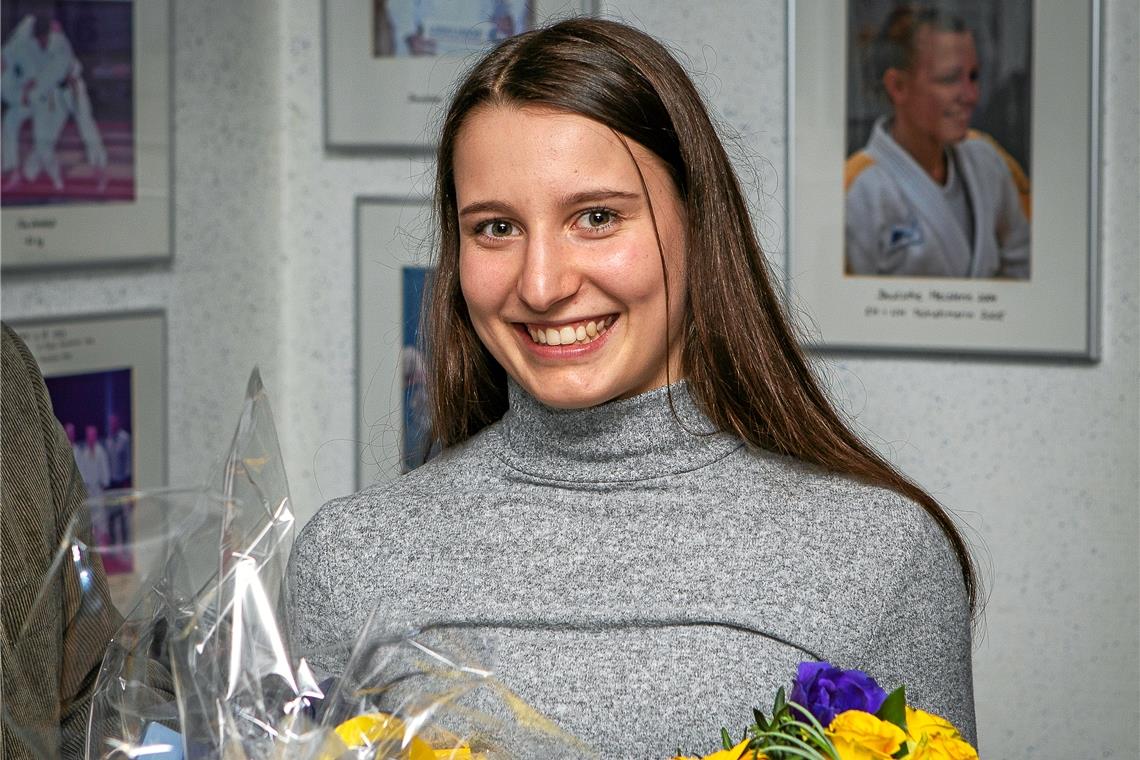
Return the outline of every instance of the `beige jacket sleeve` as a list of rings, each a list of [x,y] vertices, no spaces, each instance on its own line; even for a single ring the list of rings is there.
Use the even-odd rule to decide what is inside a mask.
[[[47,757],[82,758],[91,694],[106,646],[121,620],[112,604],[98,556],[91,556],[95,571],[92,585],[82,594],[70,564],[64,562],[48,577],[69,525],[76,522],[79,537],[90,543],[89,515],[84,505],[86,495],[70,445],[54,415],[44,382],[29,350],[8,326],[4,324],[2,352],[2,428],[0,432],[0,583],[0,654],[3,677],[0,704],[4,712],[0,756],[4,760]],[[36,604],[36,593],[46,582],[47,594]]]

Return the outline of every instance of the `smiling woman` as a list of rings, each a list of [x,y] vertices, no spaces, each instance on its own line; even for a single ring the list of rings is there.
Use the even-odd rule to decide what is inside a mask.
[[[802,659],[822,659],[906,686],[911,704],[946,717],[972,740],[971,615],[975,584],[970,555],[950,518],[933,499],[878,457],[843,424],[810,370],[773,290],[737,179],[701,99],[686,74],[661,44],[642,32],[606,20],[576,19],[509,39],[478,63],[457,90],[444,123],[436,165],[437,267],[428,322],[433,434],[443,455],[399,479],[325,505],[299,536],[290,565],[296,641],[309,652],[352,636],[376,605],[384,619],[490,633],[496,674],[522,699],[604,754],[668,757],[677,749],[709,750],[722,726],[743,725]]]

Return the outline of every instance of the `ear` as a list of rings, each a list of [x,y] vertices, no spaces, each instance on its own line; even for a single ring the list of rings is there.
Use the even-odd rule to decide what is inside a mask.
[[[894,105],[905,100],[908,88],[909,80],[909,73],[904,70],[892,67],[887,69],[883,75],[883,84],[885,92]]]

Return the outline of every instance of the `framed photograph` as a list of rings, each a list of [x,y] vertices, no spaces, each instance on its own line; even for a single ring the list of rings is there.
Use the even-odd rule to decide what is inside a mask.
[[[425,199],[358,197],[355,208],[357,261],[356,437],[362,447],[356,470],[358,487],[395,477],[425,462],[434,454],[428,434],[428,412],[426,406],[426,381],[420,323],[431,278],[429,241],[430,203]]]
[[[12,270],[162,259],[170,256],[170,25],[168,0],[0,0],[0,52],[3,58],[2,95],[2,215],[3,270]]]
[[[129,506],[117,502],[97,503],[98,497],[113,489],[150,489],[166,485],[166,426],[165,319],[162,311],[108,315],[55,318],[11,323],[39,363],[56,415],[72,444],[78,468],[92,502],[92,533],[97,545],[112,549],[101,552],[113,592],[118,585],[124,585],[135,568],[131,551],[114,549],[131,543],[133,515]]]
[[[995,354],[1096,360],[1099,349],[1098,261],[1099,3],[1062,0],[945,0],[928,4],[881,0],[848,0],[841,14],[831,4],[789,0],[787,282],[790,301],[805,311],[815,329],[814,348]]]
[[[434,146],[434,128],[450,90],[462,70],[478,55],[499,41],[557,17],[596,13],[596,0],[324,0],[325,130],[327,147],[344,149],[377,148],[428,150]]]

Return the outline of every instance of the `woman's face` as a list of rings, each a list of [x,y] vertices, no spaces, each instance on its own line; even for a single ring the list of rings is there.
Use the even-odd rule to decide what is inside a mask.
[[[481,341],[511,377],[543,404],[563,408],[582,408],[654,389],[679,376],[679,337],[685,305],[683,207],[665,165],[650,151],[593,120],[563,112],[532,107],[490,106],[473,111],[460,131],[453,158],[460,231],[460,279],[471,320]],[[666,314],[666,290],[650,201],[669,274],[669,310]],[[649,192],[648,199],[639,178],[639,168]]]
[[[901,72],[895,85],[887,84],[893,102],[896,118],[905,121],[910,128],[944,146],[959,142],[966,137],[971,117],[979,99],[977,53],[971,32],[946,32],[926,26],[919,29],[915,38],[916,54],[912,70]]]

